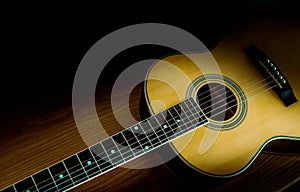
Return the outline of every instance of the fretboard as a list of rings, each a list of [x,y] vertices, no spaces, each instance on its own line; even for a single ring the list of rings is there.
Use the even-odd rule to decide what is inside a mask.
[[[196,128],[208,123],[208,121],[197,103],[191,98],[190,98],[161,112],[127,128],[120,132],[63,160],[3,190],[1,192],[33,192],[66,191],[107,172],[144,154],[169,142],[179,137]]]

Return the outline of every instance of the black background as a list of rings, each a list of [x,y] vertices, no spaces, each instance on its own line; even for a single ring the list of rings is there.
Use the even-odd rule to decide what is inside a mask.
[[[47,106],[58,102],[63,98],[71,99],[72,85],[76,70],[82,58],[91,46],[104,36],[117,29],[133,24],[151,22],[163,23],[177,26],[195,35],[209,47],[213,46],[222,33],[234,25],[242,23],[248,19],[262,15],[274,14],[293,18],[297,16],[296,6],[287,1],[256,0],[256,1],[229,2],[209,1],[199,1],[194,3],[180,2],[174,2],[170,4],[161,4],[161,2],[142,2],[131,4],[127,2],[120,3],[118,2],[91,4],[86,3],[58,4],[16,3],[2,6],[1,37],[1,64],[0,73],[1,101],[0,117],[4,118],[17,113],[25,113],[36,106]]]
[[[151,1],[134,3],[122,2],[101,2],[94,4],[71,3],[67,4],[58,3],[54,4],[40,3],[14,3],[1,6],[1,34],[0,99],[0,120],[8,118],[17,114],[25,114],[32,109],[45,108],[58,103],[66,99],[71,101],[73,80],[80,61],[91,46],[104,36],[120,28],[133,24],[151,22],[163,23],[177,26],[193,34],[205,43],[207,47],[212,47],[218,40],[221,34],[235,25],[239,25],[251,18],[267,15],[276,15],[293,19],[299,19],[297,6],[289,0],[257,0],[236,2],[232,1],[217,1],[199,1],[194,3],[180,2],[182,1],[163,4]],[[149,52],[138,51],[139,55],[149,56]]]

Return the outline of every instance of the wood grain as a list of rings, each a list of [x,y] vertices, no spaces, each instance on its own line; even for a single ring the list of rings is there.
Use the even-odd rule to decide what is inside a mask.
[[[284,73],[293,88],[295,95],[300,95],[300,83],[298,79],[300,72],[300,68],[298,64],[299,59],[300,41],[299,37],[300,31],[300,27],[299,23],[287,22],[280,20],[269,19],[254,21],[225,36],[218,46],[209,53],[201,53],[181,54],[169,56],[156,63],[149,73],[149,81],[146,86],[149,105],[155,113],[161,112],[164,108],[168,108],[185,99],[190,87],[191,83],[197,80],[197,78],[204,75],[219,74],[229,78],[235,82],[243,91],[247,100],[247,114],[237,127],[225,131],[213,130],[208,127],[201,127],[171,142],[174,150],[180,153],[180,157],[189,165],[200,171],[213,175],[224,176],[237,174],[244,170],[256,157],[264,145],[272,140],[281,138],[296,140],[300,141],[300,123],[298,117],[300,113],[300,103],[298,102],[286,108],[281,100],[276,94],[274,90],[269,89],[260,73],[242,50],[252,45],[256,45],[274,59],[277,65]],[[204,152],[198,152],[203,140],[209,142],[206,138],[210,139],[214,143],[208,144],[210,149]],[[289,44],[290,49],[284,51],[280,46]],[[220,71],[214,66],[218,65]]]
[[[27,116],[15,117],[15,120],[1,124],[1,148],[0,152],[1,156],[0,161],[0,188],[13,184],[19,180],[32,174],[86,147],[79,134],[76,128],[73,120],[70,102],[66,101],[45,109],[40,109],[35,111],[31,111]],[[208,178],[198,181],[193,184],[183,178],[165,164],[159,166],[147,169],[136,169],[118,168],[79,186],[71,191],[168,191],[181,191],[196,187],[197,191],[208,191],[207,183],[214,178]],[[299,176],[300,168],[300,155],[285,155],[279,154],[267,153],[259,155],[255,162],[243,173],[233,178],[228,182],[222,185],[209,186],[209,188],[216,188],[212,191],[250,191],[257,190],[261,191],[278,190],[291,182]],[[157,154],[153,153],[145,158],[140,158],[132,163],[146,163],[153,160],[157,161],[159,158]],[[132,110],[138,113],[138,107],[137,102],[132,106]],[[112,126],[117,125],[112,121]],[[136,99],[141,95],[137,94]]]
[[[71,99],[71,95],[65,95],[59,103],[49,105],[46,100],[42,106],[31,110],[24,114],[15,115],[1,121],[0,150],[0,189],[13,184],[18,181],[71,155],[86,147],[86,143],[82,139],[80,134],[77,129],[72,112]],[[232,178],[224,183],[212,186],[207,184],[214,178],[206,178],[193,182],[188,181],[180,176],[166,164],[146,169],[131,169],[121,167],[96,178],[73,189],[72,191],[180,191],[188,190],[193,191],[277,191],[292,183],[295,179],[299,178],[300,168],[300,156],[296,154],[292,155],[286,155],[270,153],[262,153],[248,169],[241,174]],[[99,114],[99,118],[104,125],[107,132],[112,134],[122,129],[113,116],[110,104],[111,81],[107,81],[107,84],[100,88],[97,97],[97,109]],[[143,105],[142,98],[143,87],[139,85],[131,95],[130,104],[130,109],[136,120],[140,119],[141,110],[148,110],[146,105]],[[141,166],[150,165],[154,161],[159,162],[162,160],[155,151],[130,163],[128,166]],[[128,124],[132,123],[132,119],[124,115],[124,119]],[[95,136],[90,138],[93,142],[102,139]],[[121,104],[117,111],[121,113],[123,109]],[[122,101],[124,103],[125,105],[128,101]]]

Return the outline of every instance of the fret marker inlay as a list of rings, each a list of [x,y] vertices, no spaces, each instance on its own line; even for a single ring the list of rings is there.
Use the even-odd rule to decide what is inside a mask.
[[[185,101],[151,117],[137,124],[130,127],[119,133],[73,155],[37,173],[32,176],[27,178],[8,188],[4,191],[18,191],[29,192],[33,191],[37,192],[42,191],[53,192],[64,191],[80,184],[115,167],[151,150],[156,148],[189,131],[199,126],[199,124],[207,124],[208,122],[203,113],[199,107],[195,109],[195,101],[191,98]],[[202,114],[197,112],[197,111],[202,112]]]
[[[64,177],[63,174],[59,174],[59,179],[62,179]]]

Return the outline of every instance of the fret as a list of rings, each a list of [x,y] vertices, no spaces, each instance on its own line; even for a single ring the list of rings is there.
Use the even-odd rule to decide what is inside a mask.
[[[33,175],[32,178],[34,179],[38,189],[40,190],[38,191],[47,191],[51,192],[53,191],[57,191],[56,183],[55,183],[53,178],[48,169],[45,169]]]
[[[184,116],[185,114],[180,105],[181,104],[176,104],[178,105],[173,106],[171,110],[172,115],[175,120],[176,118],[176,123],[178,124],[179,128],[182,132],[186,130],[186,126],[184,122]]]
[[[131,159],[149,150],[149,149],[157,147],[171,140],[177,136],[189,131],[196,127],[209,123],[201,109],[194,99],[190,98],[162,112],[152,116],[96,144],[89,148],[87,148],[72,156],[45,169],[3,190],[2,192],[17,192],[21,191],[26,192],[37,191],[50,192],[67,190],[74,186],[79,184],[93,177],[111,169],[122,163],[126,162]]]
[[[188,106],[196,119],[197,119],[197,123],[194,125],[198,126],[204,123],[205,122],[207,122],[207,120],[204,115],[201,109],[197,103],[192,99],[187,99],[189,100],[185,100],[188,102],[185,102]]]
[[[147,136],[144,133],[142,129],[139,124],[137,124],[135,125],[131,127],[130,126],[131,131],[137,140],[141,147],[142,147],[143,151],[147,151],[152,145],[149,140]]]
[[[186,103],[188,102],[183,102],[181,105],[181,106],[183,109],[186,115],[186,116],[189,120],[189,129],[191,129],[195,127],[195,124],[196,126],[198,122],[197,119],[199,117],[196,117],[196,114],[193,114],[190,109],[188,104]]]
[[[155,147],[161,144],[161,140],[160,142],[158,135],[155,132],[155,131],[152,127],[150,123],[149,123],[147,119],[143,121],[140,124],[142,128],[146,134],[151,143],[153,147]]]
[[[2,192],[17,192],[17,191],[14,186],[15,185],[12,186],[7,188],[1,191]]]
[[[161,125],[161,127],[163,131],[167,137],[168,141],[169,141],[171,136],[174,134],[170,127],[170,126],[167,120],[166,121],[168,114],[167,116],[167,112],[162,112],[164,113],[160,113],[156,115],[156,119],[160,122],[162,122]]]
[[[144,126],[143,128],[141,122],[139,122],[139,123],[133,126],[134,132],[136,135],[139,140],[140,138],[139,142],[142,144],[144,151],[146,151],[152,147],[153,147],[153,144],[151,140],[148,136],[148,133],[144,130]],[[146,127],[145,128],[147,129],[147,126],[145,125]],[[151,133],[152,131],[152,130],[150,131]],[[150,130],[146,130],[148,131]]]
[[[181,120],[182,119],[181,116],[182,111],[180,105],[176,105],[172,107],[167,111],[169,111],[174,120],[176,120],[176,123],[179,123]]]
[[[186,129],[184,132],[187,132],[201,125],[208,123],[208,121],[200,108],[196,102],[191,98],[179,104],[183,112],[181,116],[182,116],[182,120],[184,121]]]
[[[100,144],[103,150],[104,151],[101,151],[105,153],[101,153],[104,155],[105,155],[105,157],[109,160],[107,161],[111,161],[110,162],[114,167],[114,164],[111,159],[107,151],[107,149],[105,149],[104,144],[103,146],[102,142],[101,140]]]
[[[170,115],[172,118],[172,125],[173,125],[172,129],[175,130],[176,135],[179,135],[184,131],[182,126],[183,124],[182,120],[181,119],[180,113],[178,113],[175,109],[176,106],[179,106],[177,105],[172,107],[168,110],[168,111]],[[180,109],[177,110],[181,111]]]
[[[88,177],[92,177],[100,173],[101,173],[100,169],[97,164],[89,149],[90,148],[87,148],[76,155],[78,156],[80,161],[81,161],[81,165],[83,165],[83,167]]]
[[[155,117],[157,116],[153,116],[153,117],[148,120],[148,121],[151,125],[156,131],[155,131],[161,142],[164,143],[168,141],[168,136],[167,136],[162,128],[162,124],[164,124],[164,120],[162,123],[159,123],[159,120]]]
[[[168,109],[165,113],[166,116],[165,117],[166,121],[165,121],[168,127],[163,130],[168,131],[169,136],[169,140],[170,140],[175,137],[176,129],[177,128],[175,122],[174,124],[174,120],[173,120],[171,115],[170,114]]]
[[[37,189],[32,178],[33,177],[29,177],[27,178],[16,184],[15,183],[15,188],[17,192],[19,192],[23,191],[28,192],[37,191]]]
[[[174,138],[178,133],[177,129],[178,127],[178,126],[175,120],[172,116],[169,110],[167,110],[167,114],[166,121],[168,123],[170,130],[172,134],[170,137],[170,139]]]
[[[120,163],[124,162],[124,160],[118,148],[112,138],[111,137],[106,139],[101,142],[103,147],[105,150],[105,151],[109,157],[109,158],[114,165],[120,164]]]
[[[189,114],[186,112],[190,110],[188,109],[186,104],[182,103],[181,102],[180,106],[182,110],[181,116],[183,121],[184,121],[185,124],[187,128],[186,132],[187,131],[195,125],[192,122],[193,118],[190,114],[189,112]]]
[[[49,168],[48,166],[47,170],[52,180],[55,185],[55,188],[58,189],[58,187],[56,183],[54,178],[51,173]],[[51,191],[53,188],[48,189]],[[48,190],[47,189],[47,191],[48,191]]]
[[[95,166],[96,164],[99,170],[99,173],[101,173],[100,165],[98,163],[97,159],[95,157],[95,153],[94,155],[93,150],[92,152],[90,147],[88,148],[91,155],[95,163]]]
[[[31,176],[34,184],[38,192],[39,192],[39,190],[37,186],[35,181],[32,176]]]
[[[103,172],[109,169],[113,168],[113,166],[108,157],[105,151],[102,146],[101,142],[91,147],[90,149],[92,153],[92,154],[96,160],[97,163],[100,168],[100,171]]]
[[[72,180],[75,185],[81,183],[83,181],[88,179],[88,178],[79,161],[79,160],[76,155],[74,155],[64,160],[63,161],[67,169]]]
[[[51,173],[56,184],[59,190],[62,190],[67,189],[74,185],[71,180],[70,176],[66,170],[66,169],[62,162],[59,162],[54,165],[50,167],[49,166],[50,173]]]
[[[179,113],[179,120],[180,118],[179,126],[180,128],[182,133],[184,133],[189,130],[189,128],[193,127],[192,123],[191,123],[189,118],[187,116],[185,112],[182,108],[180,104],[176,105],[175,105],[173,109],[177,112],[178,115]]]
[[[150,139],[151,139],[154,146],[155,147],[160,145],[164,143],[164,142],[161,141],[159,135],[156,133],[160,128],[157,129],[153,127],[149,120],[147,120],[147,124],[148,123],[152,130],[154,130],[151,136],[150,135]]]
[[[75,185],[72,179],[72,177],[71,177],[69,172],[64,162],[65,161],[61,161],[67,172],[67,173],[70,177],[71,181],[73,184],[74,185]]]
[[[139,155],[139,154],[143,153],[142,146],[139,142],[137,137],[135,135],[130,129],[129,127],[129,130],[127,129],[123,131],[122,130],[122,135],[123,135],[125,139],[128,143],[130,147],[134,153],[135,155]]]
[[[120,154],[120,155],[124,161],[125,161],[125,160],[123,156],[121,149],[120,151],[121,146],[118,146],[118,145],[111,136],[110,140],[111,139],[112,142],[113,140],[113,143],[116,147],[118,151]]]
[[[85,169],[84,170],[84,166],[78,156],[78,154],[76,154],[76,156],[78,159],[80,164],[83,168],[85,174],[89,179],[89,177]]]
[[[120,152],[121,152],[124,159],[127,160],[133,158],[135,155],[133,150],[130,146],[130,145],[125,138],[122,133],[123,132],[121,132],[117,134],[112,137],[112,138],[116,145],[118,145],[118,148]]]

